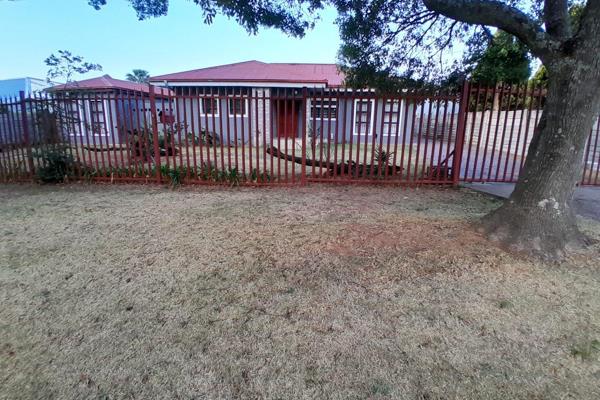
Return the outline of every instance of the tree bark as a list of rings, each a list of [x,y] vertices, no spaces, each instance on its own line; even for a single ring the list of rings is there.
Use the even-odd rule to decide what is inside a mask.
[[[520,250],[525,250],[543,257],[554,259],[561,258],[568,248],[585,246],[586,239],[577,228],[572,202],[575,186],[581,177],[585,143],[595,119],[600,112],[600,0],[586,0],[578,31],[572,35],[568,14],[568,2],[564,0],[544,0],[543,25],[513,5],[496,0],[423,0],[426,8],[458,21],[474,24],[491,25],[510,33],[520,39],[547,67],[549,88],[543,113],[530,146],[524,167],[514,191],[510,197],[501,207],[484,218],[483,223],[485,228],[492,237]]]
[[[336,175],[359,176],[365,176],[370,177],[397,174],[402,173],[403,167],[395,165],[389,165],[389,160],[374,160],[378,162],[371,164],[358,164],[352,161],[335,163],[324,160],[315,160],[307,158],[304,161],[306,166],[326,169],[330,176]],[[282,152],[275,146],[270,146],[265,149],[267,154],[292,162],[299,164],[303,163],[302,157],[290,155]],[[313,153],[315,152],[313,148]]]
[[[561,259],[567,251],[585,246],[589,241],[577,228],[575,215],[572,205],[573,196],[576,185],[581,179],[585,144],[594,122],[600,111],[600,76],[598,71],[600,64],[600,48],[580,59],[565,58],[547,66],[549,74],[549,88],[542,116],[530,145],[524,167],[514,191],[510,197],[499,209],[484,217],[483,224],[492,239],[498,240],[517,250],[524,251],[548,259]]]

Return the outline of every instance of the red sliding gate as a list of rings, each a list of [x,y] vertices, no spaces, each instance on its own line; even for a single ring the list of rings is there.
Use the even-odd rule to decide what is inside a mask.
[[[242,185],[292,185],[316,182],[417,184],[457,184],[460,180],[470,182],[516,182],[544,103],[544,91],[540,88],[502,85],[491,87],[465,84],[460,92],[434,92],[409,90],[391,95],[350,89],[216,88],[179,88],[168,90],[150,87],[147,92],[120,91],[55,93],[0,100],[0,181],[28,181],[57,164],[57,159],[65,162],[64,173],[73,179]],[[587,144],[583,184],[598,184],[600,151],[597,122]]]

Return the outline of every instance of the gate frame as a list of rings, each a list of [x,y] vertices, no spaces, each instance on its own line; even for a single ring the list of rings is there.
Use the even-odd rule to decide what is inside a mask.
[[[453,186],[459,186],[462,164],[462,157],[464,145],[466,125],[466,121],[470,96],[470,85],[469,81],[465,79],[462,86],[458,113],[457,130],[453,160]]]

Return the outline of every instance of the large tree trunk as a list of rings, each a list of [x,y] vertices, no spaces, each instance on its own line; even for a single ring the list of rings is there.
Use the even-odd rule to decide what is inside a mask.
[[[593,123],[600,110],[600,0],[587,0],[577,24],[571,22],[569,16],[569,2],[561,0],[543,0],[542,24],[511,4],[503,2],[486,0],[422,0],[427,8],[457,21],[473,24],[494,26],[512,34],[528,46],[532,53],[545,63],[548,72],[549,86],[544,112],[529,149],[525,165],[513,194],[499,209],[484,218],[483,223],[489,234],[514,248],[531,252],[546,258],[557,259],[570,247],[580,247],[586,244],[586,239],[578,230],[572,205],[574,189],[581,176],[585,142]]]
[[[484,217],[483,226],[493,239],[497,239],[515,249],[528,252],[547,259],[561,259],[568,250],[585,246],[588,242],[585,236],[578,230],[572,203],[575,186],[581,179],[585,144],[593,124],[600,111],[600,77],[598,72],[600,57],[597,52],[585,61],[566,60],[548,66],[549,86],[545,106],[535,134],[530,145],[524,167],[514,191],[510,197],[499,209]]]

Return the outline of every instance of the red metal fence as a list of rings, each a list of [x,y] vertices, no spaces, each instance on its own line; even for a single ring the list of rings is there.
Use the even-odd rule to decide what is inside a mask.
[[[39,93],[32,97],[0,99],[0,181],[64,178],[92,180],[242,185],[294,185],[309,182],[334,182],[412,184],[456,184],[460,180],[471,182],[516,182],[543,106],[544,92],[541,88],[514,86],[483,87],[465,84],[461,93],[408,90],[392,95],[380,95],[368,90],[289,88],[177,88],[169,90],[151,87],[145,92],[115,91]],[[598,184],[600,152],[597,123],[586,147],[586,168],[582,184]]]
[[[526,157],[529,144],[535,132],[545,100],[545,89],[530,85],[499,85],[492,88],[478,85],[469,85],[464,92],[468,97],[466,110],[465,139],[463,146],[461,165],[460,180],[468,182],[516,182]],[[580,185],[600,185],[598,178],[600,170],[600,148],[597,143],[600,130],[600,120],[596,120],[586,144],[583,173]]]
[[[151,88],[148,93],[119,91],[38,94],[34,97],[5,99],[0,102],[0,178],[6,181],[30,180],[53,171],[58,163],[63,162],[64,174],[73,179],[128,181],[267,185],[274,184],[296,184],[310,181],[327,182],[368,182],[410,184],[432,183],[441,184],[455,183],[457,178],[453,173],[454,151],[460,118],[460,96],[456,93],[432,93],[409,91],[393,96],[377,96],[371,91],[295,89],[227,89],[181,88],[169,91]]]

